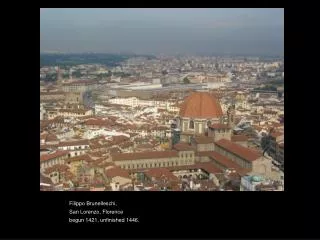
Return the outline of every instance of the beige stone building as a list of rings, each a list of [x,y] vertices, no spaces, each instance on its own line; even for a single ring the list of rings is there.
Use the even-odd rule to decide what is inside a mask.
[[[123,153],[110,155],[112,156],[112,160],[115,164],[115,165],[128,170],[133,169],[158,168],[156,167],[167,167],[187,165],[191,165],[195,163],[194,152],[192,151],[161,151],[157,152],[150,152],[128,153]]]
[[[87,80],[80,80],[78,81],[74,81],[66,83],[65,82],[62,86],[62,90],[65,92],[84,92],[96,89],[98,87],[98,83],[97,81]]]
[[[57,91],[55,92],[40,92],[40,101],[48,101],[52,100],[57,101],[61,101],[65,100],[65,92]]]
[[[82,104],[83,102],[83,93],[81,92],[69,92],[65,93],[65,103],[68,104]]]
[[[93,115],[93,111],[90,109],[61,109],[56,112],[57,117],[58,116],[69,117],[78,117],[91,116]]]
[[[207,163],[224,172],[236,172],[242,176],[249,174],[255,174],[274,178],[274,172],[272,172],[272,163],[270,159],[263,157],[261,153],[255,150],[247,148],[247,142],[245,137],[234,137],[232,131],[234,126],[235,106],[228,107],[225,117],[222,111],[220,104],[214,96],[205,92],[196,92],[187,97],[181,108],[178,126],[181,131],[180,138],[180,142],[172,146],[170,151],[159,151],[135,153],[120,153],[112,155],[112,160],[116,166],[124,169],[136,171],[153,168],[166,168],[170,169],[175,167],[190,166]]]
[[[49,154],[45,154],[40,156],[40,169],[45,169],[53,166],[59,164],[65,164],[65,161],[68,157],[69,159],[69,152],[67,151],[57,151]]]
[[[70,157],[79,156],[85,154],[90,148],[89,141],[86,139],[82,140],[72,141],[61,142],[59,143],[58,148],[58,149],[68,151]]]

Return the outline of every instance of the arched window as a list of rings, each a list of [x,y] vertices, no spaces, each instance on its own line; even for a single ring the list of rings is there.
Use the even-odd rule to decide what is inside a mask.
[[[190,120],[189,124],[189,128],[192,129],[194,129],[194,121],[192,120]]]
[[[210,120],[208,122],[207,120],[207,125],[209,128],[212,124]]]

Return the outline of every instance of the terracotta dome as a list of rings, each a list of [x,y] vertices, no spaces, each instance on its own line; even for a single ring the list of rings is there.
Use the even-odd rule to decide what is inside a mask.
[[[182,117],[199,118],[218,118],[224,115],[223,114],[220,104],[216,98],[212,95],[206,92],[194,92],[186,98],[180,109],[180,116]]]

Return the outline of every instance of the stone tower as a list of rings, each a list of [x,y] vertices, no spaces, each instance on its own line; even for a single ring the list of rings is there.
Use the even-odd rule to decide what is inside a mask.
[[[234,120],[235,122],[235,105],[233,102],[232,105],[228,108],[227,112],[228,122],[228,126],[233,129],[235,125]]]

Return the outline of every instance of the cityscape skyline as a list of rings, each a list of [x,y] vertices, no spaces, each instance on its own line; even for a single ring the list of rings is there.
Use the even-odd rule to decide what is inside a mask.
[[[284,191],[284,100],[283,9],[40,9],[40,191]],[[73,210],[69,212],[69,223],[86,222],[84,218],[72,216],[80,212]],[[102,222],[98,218],[92,218],[91,222]],[[41,52],[50,52],[59,54],[41,54]],[[101,214],[98,210],[93,214]]]

